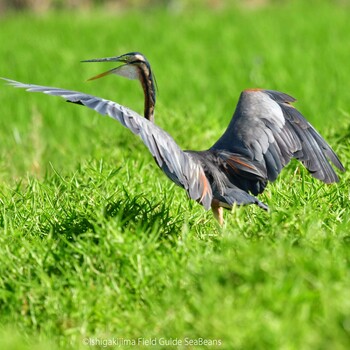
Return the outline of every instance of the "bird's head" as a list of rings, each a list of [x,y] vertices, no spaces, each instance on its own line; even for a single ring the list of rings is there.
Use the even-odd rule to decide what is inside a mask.
[[[130,52],[116,57],[116,61],[123,62],[127,64],[132,64],[137,65],[141,63],[145,63],[145,64],[149,65],[148,61],[144,55],[139,52]]]
[[[104,58],[91,59],[82,61],[83,62],[117,62],[124,63],[124,65],[112,69],[97,75],[87,80],[94,80],[105,76],[111,74],[116,74],[125,77],[129,79],[136,79],[140,80],[144,77],[140,76],[143,72],[147,74],[144,78],[152,79],[152,75],[150,65],[148,61],[144,55],[138,52],[131,52],[124,55]]]

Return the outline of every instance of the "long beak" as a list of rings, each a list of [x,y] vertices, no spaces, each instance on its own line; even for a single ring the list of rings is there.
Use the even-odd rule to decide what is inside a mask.
[[[128,54],[112,57],[84,60],[80,62],[118,62],[123,63],[125,64],[118,67],[99,74],[87,80],[93,80],[106,76],[110,74],[114,74],[122,76],[126,78],[134,80],[135,79],[140,79],[139,73],[139,69],[133,64],[129,63],[127,58]]]
[[[83,60],[80,62],[124,62],[125,64],[125,59],[122,58],[122,56],[113,56],[115,57],[99,58],[93,59]]]
[[[125,63],[125,59],[124,59],[120,56],[113,56],[115,57],[98,58],[94,59],[82,60],[81,62],[85,63],[86,62],[120,62]],[[116,70],[119,68],[116,68],[112,69],[97,75],[92,77],[88,79],[88,81],[97,79],[101,78],[110,74],[116,73]]]

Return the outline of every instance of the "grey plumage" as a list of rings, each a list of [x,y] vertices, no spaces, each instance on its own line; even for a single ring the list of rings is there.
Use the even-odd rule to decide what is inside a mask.
[[[313,127],[290,103],[296,101],[293,97],[276,91],[266,90],[245,90],[241,95],[234,115],[227,129],[220,139],[212,146],[211,150],[224,150],[228,152],[244,155],[246,163],[258,170],[261,178],[258,176],[245,186],[245,190],[257,194],[261,193],[265,188],[267,181],[274,181],[282,169],[293,158],[300,160],[314,177],[326,183],[338,182],[338,178],[328,160],[332,162],[339,170],[344,171],[345,169],[332,149]]]

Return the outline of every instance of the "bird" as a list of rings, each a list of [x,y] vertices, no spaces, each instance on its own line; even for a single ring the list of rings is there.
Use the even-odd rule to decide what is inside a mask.
[[[224,223],[223,209],[231,209],[235,206],[254,204],[267,211],[269,207],[255,196],[263,192],[269,181],[274,182],[284,167],[294,158],[300,161],[313,177],[327,184],[338,182],[339,179],[331,164],[343,172],[345,168],[332,148],[316,130],[292,104],[296,100],[288,94],[273,90],[258,88],[246,89],[241,92],[232,119],[220,138],[208,149],[200,151],[181,149],[172,137],[155,123],[154,114],[156,99],[156,81],[149,62],[141,52],[130,52],[123,55],[85,60],[80,62],[117,62],[121,65],[88,79],[93,80],[112,74],[118,75],[133,80],[139,80],[144,91],[144,115],[142,116],[131,109],[113,101],[76,91],[38,85],[28,84],[5,78],[7,84],[33,92],[38,92],[62,97],[69,102],[82,105],[115,119],[132,132],[140,137],[158,165],[168,178],[187,192],[189,198],[199,203],[207,210],[211,209],[221,227]]]

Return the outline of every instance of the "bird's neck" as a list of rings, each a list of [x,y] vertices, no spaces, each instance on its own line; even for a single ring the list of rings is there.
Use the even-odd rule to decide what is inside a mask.
[[[144,63],[140,68],[140,80],[144,93],[145,98],[144,103],[144,117],[149,120],[149,121],[154,122],[154,111],[155,107],[156,95],[155,86],[151,70]]]

